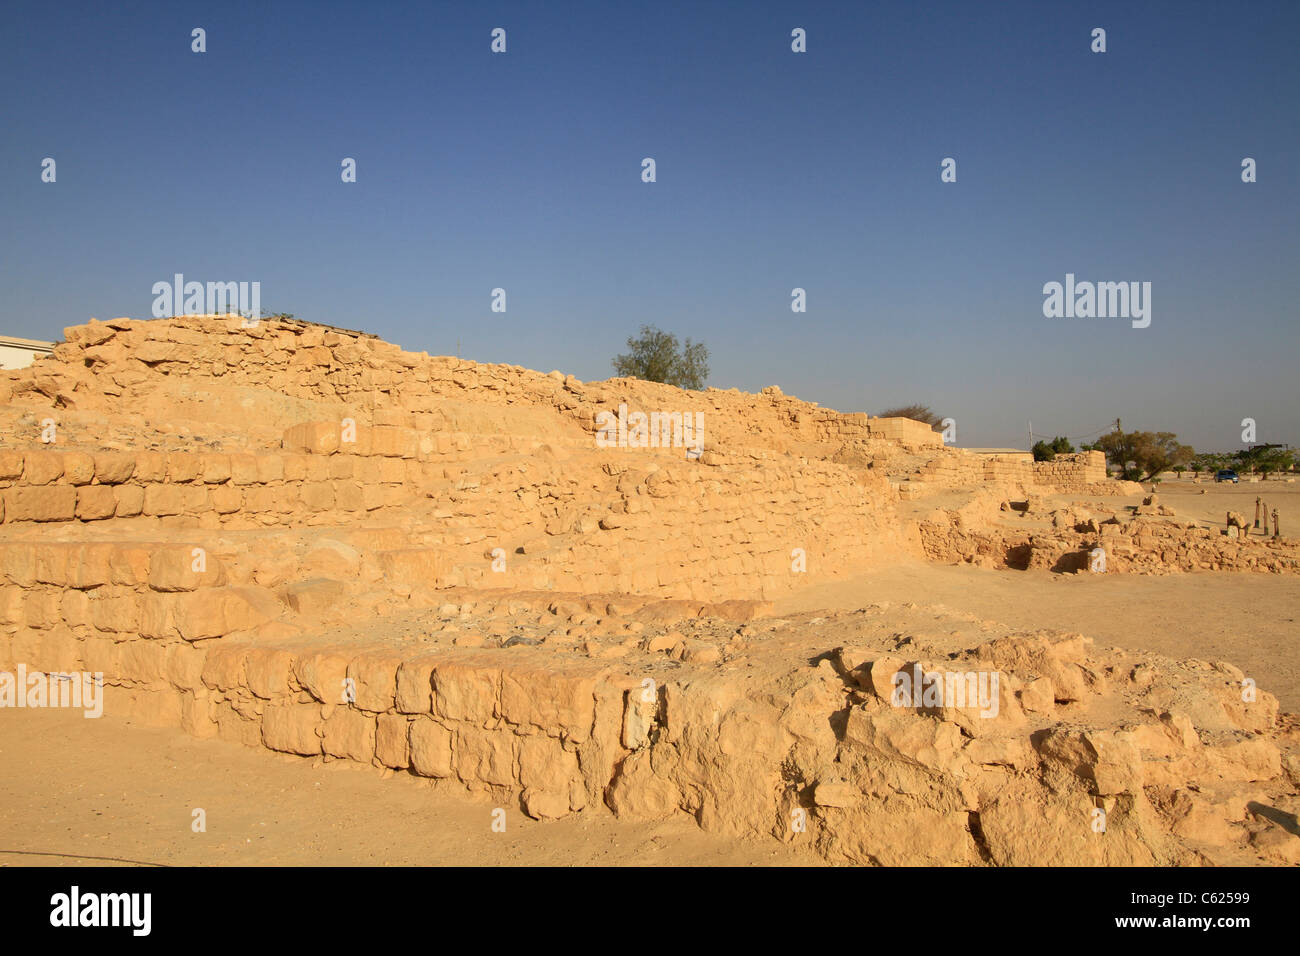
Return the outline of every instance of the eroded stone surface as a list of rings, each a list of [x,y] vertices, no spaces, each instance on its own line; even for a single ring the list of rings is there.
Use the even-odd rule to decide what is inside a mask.
[[[372,337],[300,323],[192,317],[74,326],[51,358],[0,379],[0,669],[101,670],[107,710],[312,759],[353,761],[493,795],[542,820],[582,811],[642,820],[687,812],[711,832],[807,842],[833,862],[952,865],[1294,863],[1298,774],[1296,721],[1233,666],[1096,648],[1084,634],[1019,631],[923,603],[773,619],[771,600],[798,587],[891,562],[922,559],[1084,572],[1094,549],[1105,550],[1108,573],[1250,570],[1289,573],[1300,567],[1294,545],[1186,526],[1161,503],[1047,505],[1047,492],[1132,496],[1089,454],[1037,465],[950,449],[919,423],[832,412],[780,393],[692,392],[631,380],[596,382],[407,352]],[[703,414],[703,454],[676,448],[601,447],[597,416],[624,406],[645,412]],[[953,489],[970,493],[914,520],[908,515]],[[39,440],[45,419],[58,426],[54,443]]]

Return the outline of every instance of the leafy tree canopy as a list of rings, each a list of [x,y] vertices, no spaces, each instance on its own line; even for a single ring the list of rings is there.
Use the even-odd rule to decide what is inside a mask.
[[[1135,481],[1151,480],[1176,465],[1189,463],[1195,456],[1194,449],[1178,442],[1176,435],[1171,432],[1151,432],[1147,431],[1123,432],[1121,423],[1117,420],[1115,430],[1100,437],[1094,445],[1105,453],[1108,462],[1120,470],[1122,478]]]
[[[630,337],[627,341],[629,353],[616,356],[612,363],[617,375],[673,385],[685,389],[702,389],[709,373],[707,347],[702,343],[693,343],[688,337],[680,348],[676,336],[649,325],[642,325],[639,337]]]

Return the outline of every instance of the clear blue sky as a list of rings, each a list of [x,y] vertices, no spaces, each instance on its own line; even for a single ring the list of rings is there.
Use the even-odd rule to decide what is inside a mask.
[[[1024,446],[1027,418],[1044,434],[1085,435],[1121,416],[1126,427],[1171,430],[1202,451],[1239,448],[1242,417],[1259,421],[1259,440],[1300,443],[1296,358],[1300,353],[1300,3],[858,3],[837,4],[713,3],[264,3],[6,4],[0,33],[1,127],[0,333],[49,339],[92,316],[150,315],[153,284],[181,271],[188,279],[261,281],[263,308],[371,332],[414,350],[515,364],[597,380],[643,322],[706,342],[712,354],[710,385],[755,390],[767,385],[841,410],[870,412],[916,400],[957,419],[959,445]],[[1082,280],[1152,282],[1152,326],[1138,330],[1122,319],[1045,319],[1042,286],[1070,272]],[[507,29],[507,54],[489,52],[491,28]],[[791,288],[807,289],[808,313],[791,313]],[[1107,29],[1107,53],[1090,53],[1092,27]],[[342,158],[357,159],[358,183],[340,182]],[[790,52],[792,28],[807,29],[807,54]],[[942,158],[957,159],[957,183],[940,183]],[[507,289],[508,312],[490,312],[492,288]],[[655,157],[658,182],[641,183],[641,159]],[[1259,182],[1241,183],[1240,163],[1255,157]],[[190,52],[192,28],[207,30],[207,53]],[[39,180],[45,156],[57,160],[57,183]]]

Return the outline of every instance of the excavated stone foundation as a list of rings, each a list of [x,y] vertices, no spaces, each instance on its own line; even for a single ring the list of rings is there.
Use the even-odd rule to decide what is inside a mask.
[[[889,865],[1091,865],[1297,862],[1299,841],[1254,812],[1294,798],[1299,771],[1296,721],[1233,666],[1097,648],[1084,634],[1020,631],[922,602],[774,618],[772,601],[812,584],[904,561],[957,561],[1085,573],[1090,552],[1107,548],[1110,571],[1252,569],[1291,573],[1300,568],[1294,545],[1208,535],[1141,511],[1107,520],[1081,507],[1035,512],[1035,496],[1054,475],[1072,492],[1125,495],[1086,455],[1040,472],[951,449],[920,423],[838,414],[780,393],[690,392],[627,379],[583,384],[570,376],[411,354],[363,334],[282,321],[245,328],[233,317],[122,320],[71,328],[51,358],[0,378],[0,670],[102,675],[104,711],[311,759],[349,760],[487,794],[540,820],[590,812],[644,820],[688,812],[707,830],[740,837],[808,842],[829,861]],[[600,426],[632,409],[663,428],[656,441],[601,441]],[[974,490],[969,503],[908,517],[903,505],[960,486]],[[704,439],[696,450],[674,442],[672,414],[695,415]],[[1026,513],[1051,527],[1019,528]]]

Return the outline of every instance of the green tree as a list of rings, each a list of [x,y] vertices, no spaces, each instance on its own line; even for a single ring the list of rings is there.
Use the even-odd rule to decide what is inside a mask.
[[[627,377],[673,385],[685,389],[702,389],[709,373],[707,347],[702,343],[693,343],[688,337],[680,348],[676,336],[652,326],[642,325],[639,338],[630,337],[626,342],[631,352],[616,356],[612,363],[618,377]]]
[[[1223,456],[1212,453],[1202,453],[1197,455],[1191,460],[1191,464],[1194,471],[1198,469],[1210,473],[1216,472],[1223,467]]]
[[[1040,440],[1032,446],[1033,461],[1040,462],[1052,461],[1055,457],[1056,453],[1052,445],[1042,440]]]
[[[1272,473],[1287,471],[1294,465],[1295,457],[1294,451],[1282,445],[1272,444],[1256,446],[1248,450],[1250,454],[1249,461],[1253,469],[1265,476]]]
[[[1123,432],[1121,422],[1117,419],[1115,431],[1100,437],[1096,444],[1106,455],[1108,461],[1119,469],[1123,479],[1132,481],[1151,480],[1176,465],[1188,463],[1195,455],[1194,449],[1178,442],[1175,434],[1171,432]]]

